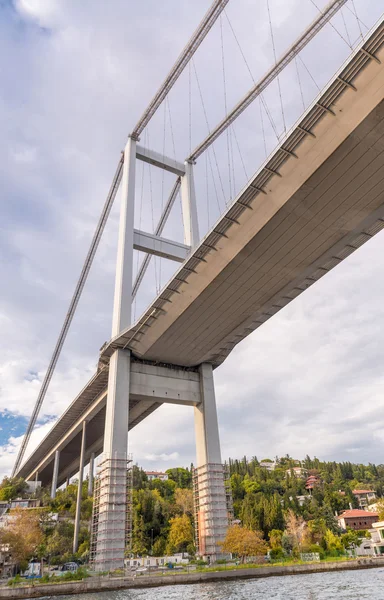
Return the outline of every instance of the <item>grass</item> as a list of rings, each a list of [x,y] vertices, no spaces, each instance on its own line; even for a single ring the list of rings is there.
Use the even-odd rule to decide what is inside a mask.
[[[87,570],[81,567],[75,572],[67,571],[63,575],[59,576],[52,574],[47,573],[40,578],[31,579],[25,580],[18,575],[17,575],[12,579],[8,580],[7,585],[10,586],[28,586],[33,585],[33,586],[46,584],[48,583],[53,584],[66,582],[71,581],[79,581],[88,577],[89,577]]]

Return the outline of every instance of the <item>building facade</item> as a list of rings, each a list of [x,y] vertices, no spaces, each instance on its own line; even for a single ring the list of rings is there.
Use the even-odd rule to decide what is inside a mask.
[[[168,479],[168,474],[163,472],[153,471],[147,471],[145,472],[146,474],[149,482],[155,479],[158,479],[162,481],[167,481]]]
[[[373,525],[377,520],[379,514],[359,509],[353,509],[344,511],[337,517],[338,523],[341,528],[345,530],[348,528],[355,530],[366,530],[371,529]]]
[[[357,499],[359,503],[359,507],[363,509],[367,508],[369,504],[373,502],[376,498],[376,494],[375,491],[369,490],[353,490],[352,492],[353,494]]]

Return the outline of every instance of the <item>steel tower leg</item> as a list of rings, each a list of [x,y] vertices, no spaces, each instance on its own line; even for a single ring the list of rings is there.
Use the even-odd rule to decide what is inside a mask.
[[[126,538],[127,460],[129,401],[130,351],[118,350],[110,358],[103,455],[99,470],[100,484],[100,495],[95,564],[97,570],[123,569]],[[132,280],[133,276],[133,248],[135,180],[136,142],[130,137],[125,148],[117,257],[114,304],[112,326],[112,337],[117,335],[131,324]]]
[[[203,557],[208,558],[213,562],[222,556],[222,551],[218,543],[225,538],[228,525],[228,517],[225,492],[223,467],[221,455],[212,365],[204,363],[200,367],[200,386],[202,402],[194,408],[197,463],[195,474],[195,486],[196,492],[195,501],[196,507],[198,554]]]

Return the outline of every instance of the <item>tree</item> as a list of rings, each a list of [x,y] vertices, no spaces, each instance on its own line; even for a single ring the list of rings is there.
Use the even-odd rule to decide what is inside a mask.
[[[270,545],[273,550],[282,547],[282,543],[283,531],[281,530],[274,529],[270,531],[269,536]]]
[[[166,539],[162,537],[158,537],[156,541],[154,542],[153,547],[153,555],[156,556],[164,556],[164,555],[166,551]]]
[[[384,520],[384,500],[382,497],[377,503],[377,511],[379,516],[378,520],[380,521]]]
[[[13,518],[9,525],[0,532],[0,542],[8,546],[13,559],[19,566],[21,570],[25,569],[28,563],[28,560],[38,553],[39,546],[43,544],[43,534],[40,525],[40,511],[36,510],[27,510],[17,509],[11,512]]]
[[[167,550],[169,554],[173,554],[175,552],[181,552],[186,551],[188,546],[194,542],[194,535],[193,528],[189,518],[185,513],[184,515],[170,519],[170,527]]]
[[[286,525],[287,532],[290,538],[291,538],[293,550],[297,552],[300,552],[305,539],[307,534],[307,524],[302,517],[298,516],[294,514],[293,510],[289,509],[286,515]]]
[[[179,467],[177,468],[173,468],[166,471],[170,480],[175,482],[179,488],[187,488],[191,486],[192,480],[192,474],[189,470],[184,468]]]
[[[244,563],[246,557],[264,555],[267,551],[267,545],[263,538],[262,532],[258,531],[252,531],[239,525],[234,525],[229,527],[225,540],[221,544],[223,551],[236,555],[240,558],[242,563]]]
[[[236,503],[237,500],[242,500],[244,497],[244,488],[242,478],[239,474],[235,473],[231,475],[230,480],[232,492],[233,499]]]
[[[141,556],[147,554],[147,539],[145,533],[145,528],[143,516],[140,516],[136,513],[134,517],[133,525],[132,548],[133,554]]]
[[[335,535],[331,530],[327,529],[327,530],[324,537],[324,541],[328,552],[329,552],[334,555],[338,555],[342,553],[344,549],[340,538]]]
[[[350,530],[340,536],[340,539],[341,543],[345,549],[355,548],[355,547],[360,545],[363,538],[359,531]]]
[[[185,488],[176,488],[175,493],[175,503],[180,509],[183,514],[188,514],[192,515],[194,507],[193,498],[193,494],[192,490]]]
[[[28,488],[28,484],[26,482],[23,478],[12,478],[4,477],[0,485],[0,501],[9,501],[14,499],[25,494]]]
[[[68,521],[60,521],[57,525],[47,540],[46,550],[51,559],[52,564],[57,564],[61,562],[61,557],[72,552],[74,528],[73,522]]]

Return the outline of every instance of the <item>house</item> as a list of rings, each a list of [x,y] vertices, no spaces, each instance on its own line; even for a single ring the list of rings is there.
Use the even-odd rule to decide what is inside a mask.
[[[14,500],[12,500],[9,507],[12,509],[16,509],[17,508],[21,509],[28,508],[36,508],[40,507],[41,503],[41,501],[37,499],[27,498],[28,499],[17,498]]]
[[[305,486],[307,490],[311,491],[312,490],[320,483],[320,481],[318,477],[314,475],[312,475],[307,478]]]
[[[347,549],[347,554],[352,557],[357,557],[372,556],[375,554],[374,549],[374,544],[372,538],[362,538],[360,545],[356,546],[354,545],[350,548]]]
[[[259,463],[261,468],[264,468],[269,471],[274,471],[276,466],[276,463],[273,461],[269,459],[265,459]]]
[[[151,481],[155,479],[158,479],[162,481],[167,481],[168,479],[168,474],[163,472],[153,471],[147,471],[145,472],[149,481]]]
[[[366,530],[371,529],[373,523],[377,521],[378,515],[379,514],[359,509],[344,510],[340,515],[336,517],[338,521],[340,527],[345,530],[348,528],[355,530]]]
[[[301,467],[297,466],[286,470],[286,474],[289,475],[293,474],[292,473],[298,478],[305,478],[307,475],[307,470]]]
[[[306,500],[310,500],[311,498],[311,496],[309,495],[297,495],[296,498],[299,504],[299,506],[303,506]]]
[[[352,490],[352,494],[357,498],[359,503],[359,507],[363,509],[367,507],[368,506],[370,502],[372,502],[376,499],[376,495],[375,491],[370,490],[366,490],[362,489],[364,490]]]
[[[147,567],[155,567],[160,568],[165,566],[170,563],[174,564],[185,565],[189,563],[189,557],[187,553],[178,553],[172,556],[156,557],[149,557],[127,558],[124,562],[126,567],[130,567],[131,569]]]
[[[371,539],[371,544],[373,547],[374,554],[379,555],[384,555],[384,521],[380,521],[372,523],[372,529],[370,529]]]

